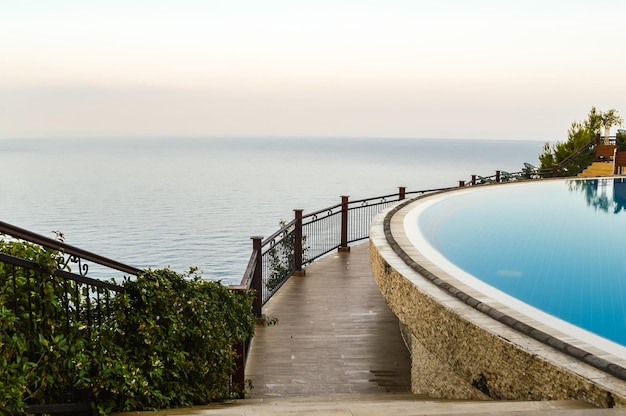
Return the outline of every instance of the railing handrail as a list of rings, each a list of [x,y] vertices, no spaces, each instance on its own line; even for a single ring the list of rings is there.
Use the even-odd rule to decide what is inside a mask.
[[[250,289],[252,284],[253,274],[254,270],[256,266],[256,261],[257,255],[256,250],[253,250],[250,257],[241,282],[238,286],[246,289]],[[236,286],[235,284],[230,286]]]
[[[351,205],[358,204],[375,200],[386,199],[395,197],[399,196],[399,193],[392,193],[392,194],[370,197],[354,200],[350,200],[349,203]],[[306,218],[328,212],[341,207],[341,204],[336,204],[331,206],[324,208],[305,214],[303,214],[303,218]],[[452,187],[445,187],[443,188],[436,188],[423,190],[413,191],[406,191],[405,195],[414,194],[420,194],[439,191],[454,188]],[[282,229],[273,234],[273,237],[267,237],[270,239],[280,234]],[[294,220],[292,223],[296,221]]]
[[[115,292],[123,292],[125,291],[124,287],[107,281],[95,279],[69,272],[65,270],[57,269],[53,271],[54,275],[81,283],[100,288],[114,291]],[[0,263],[5,263],[41,272],[46,272],[46,270],[34,262],[24,259],[3,253],[0,253]]]
[[[448,190],[456,188],[457,187],[445,187],[441,188],[435,188],[423,190],[412,191],[408,191],[407,190],[406,195],[415,194],[421,194],[438,192],[446,190]]]
[[[341,207],[341,204],[336,204],[334,205],[320,209],[311,213],[303,214],[303,218],[306,218],[318,215],[325,212],[328,212]]]
[[[395,193],[393,194],[384,195],[373,197],[365,198],[357,200],[350,200],[349,203],[350,205],[361,204],[365,202],[367,202],[375,200],[384,200],[389,198],[396,197],[400,194],[396,193]]]
[[[139,274],[142,270],[88,251],[65,243],[24,229],[2,221],[0,221],[0,235],[4,234],[19,239],[31,242],[53,250],[57,250],[67,255],[74,256],[120,271],[134,275]]]
[[[284,225],[278,230],[268,237],[264,239],[263,239],[261,247],[262,246],[263,247],[268,244],[277,237],[284,233],[287,230],[295,224],[295,219]]]

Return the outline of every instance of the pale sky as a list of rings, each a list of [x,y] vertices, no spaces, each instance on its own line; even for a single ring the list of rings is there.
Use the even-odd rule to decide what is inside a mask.
[[[571,121],[584,119],[592,105],[603,111],[614,107],[626,118],[626,0],[527,0],[315,0],[309,1],[287,0],[0,0],[0,137],[61,136],[289,136],[453,138],[564,140]]]

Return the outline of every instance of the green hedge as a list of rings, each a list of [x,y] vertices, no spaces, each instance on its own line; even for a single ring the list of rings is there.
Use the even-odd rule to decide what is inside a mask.
[[[27,402],[54,403],[64,399],[63,393],[71,389],[82,391],[101,415],[117,411],[148,410],[201,404],[230,397],[229,383],[235,367],[235,344],[247,339],[253,334],[252,293],[233,292],[218,282],[205,281],[193,269],[183,275],[168,269],[145,271],[135,278],[122,282],[126,291],[110,298],[110,315],[97,327],[87,328],[84,322],[73,318],[69,332],[59,286],[46,281],[41,288],[41,279],[26,275],[23,270],[17,269],[17,293],[14,293],[13,275],[7,266],[0,263],[0,320],[2,340],[0,347],[0,408],[11,414],[23,413]],[[30,244],[0,239],[0,251],[35,261],[51,273],[60,254]],[[39,331],[35,338],[27,339],[29,311],[26,304],[29,296],[37,298],[43,309],[31,311]],[[15,294],[20,301],[15,307]]]

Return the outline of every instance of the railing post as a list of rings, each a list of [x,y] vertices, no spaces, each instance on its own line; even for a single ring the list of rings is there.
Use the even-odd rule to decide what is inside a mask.
[[[262,302],[263,290],[262,273],[263,269],[261,248],[262,242],[262,237],[258,236],[250,237],[253,241],[253,250],[256,254],[256,262],[253,274],[251,288],[255,290],[255,297],[253,301],[253,309],[255,317],[258,318],[262,316]]]
[[[472,185],[476,185],[476,181],[477,175],[473,174],[472,176],[471,174],[471,183]]]
[[[399,187],[399,200],[403,200],[405,199],[406,191],[406,187]]]
[[[237,342],[234,347],[236,356],[236,366],[235,371],[232,377],[232,381],[234,393],[236,393],[240,399],[245,399],[245,374],[246,352],[246,347],[245,342]]]
[[[232,383],[232,393],[237,394],[238,398],[245,399],[245,376],[246,354],[247,350],[246,341],[240,341],[235,343],[233,347],[235,351],[235,369],[231,379]],[[236,292],[239,291],[243,291],[248,290],[241,286],[231,286],[231,290]]]
[[[348,246],[348,202],[349,196],[342,196],[341,209],[341,241],[339,249],[338,248],[339,252],[347,252],[351,250]]]
[[[496,175],[495,179],[496,183],[499,183],[501,180],[501,172],[500,170],[496,170]]]
[[[463,180],[459,180],[459,187],[464,187],[465,185],[465,181]]]
[[[294,239],[295,237],[294,246],[294,257],[295,267],[293,275],[296,276],[304,276],[305,272],[302,268],[303,258],[303,251],[302,242],[303,236],[302,229],[302,225],[303,209],[295,209],[295,222]]]

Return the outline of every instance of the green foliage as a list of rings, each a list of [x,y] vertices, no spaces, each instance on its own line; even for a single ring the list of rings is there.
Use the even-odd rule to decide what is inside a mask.
[[[539,156],[540,166],[540,170],[545,171],[552,172],[555,167],[558,167],[557,176],[570,176],[575,175],[591,163],[594,158],[594,150],[591,148],[568,160],[571,156],[575,155],[578,151],[595,139],[597,134],[599,134],[603,124],[602,113],[597,111],[595,107],[592,107],[588,115],[587,119],[581,122],[573,122],[568,131],[568,140],[564,142],[557,142],[552,145],[545,143],[542,152]]]
[[[1,331],[0,352],[0,407],[7,410],[10,413],[21,413],[24,409],[26,405],[24,401],[28,390],[28,386],[33,378],[32,368],[36,365],[30,361],[26,355],[28,349],[26,337],[16,331],[15,325],[17,318],[12,310],[6,307],[6,300],[4,296],[0,300],[0,325]]]
[[[626,130],[619,129],[616,134],[616,144],[618,151],[626,151]]]
[[[127,294],[117,297],[116,310],[128,312],[118,314],[115,330],[106,332],[111,338],[110,344],[123,347],[116,353],[127,353],[129,361],[115,360],[116,369],[109,363],[100,364],[100,370],[107,376],[98,378],[96,385],[103,386],[95,392],[97,397],[106,399],[111,398],[116,402],[115,408],[124,410],[147,409],[194,405],[228,397],[230,376],[234,373],[235,359],[234,344],[245,340],[253,333],[254,319],[251,311],[252,297],[250,293],[230,291],[218,282],[208,282],[193,273],[182,275],[168,269],[146,271],[135,280],[125,282]]]
[[[268,250],[269,260],[269,267],[270,271],[269,276],[265,284],[269,291],[274,291],[292,274],[295,268],[295,253],[294,249],[295,245],[295,234],[292,229],[287,229],[282,239]]]
[[[0,263],[0,332],[0,408],[11,414],[23,414],[27,402],[56,403],[65,401],[64,393],[72,389],[84,392],[102,415],[117,411],[145,410],[199,404],[230,397],[230,378],[234,371],[236,354],[233,345],[252,336],[254,325],[252,310],[253,293],[231,291],[220,283],[205,281],[192,269],[184,275],[168,269],[145,271],[135,279],[127,279],[123,284],[127,292],[110,297],[109,315],[104,317],[99,325],[88,328],[85,322],[75,316],[75,307],[64,300],[61,285],[52,283],[52,274],[62,254],[27,243],[7,241],[0,238],[0,252],[36,261],[46,271],[41,275],[30,274],[23,269]],[[29,321],[35,324],[35,334],[28,329]],[[90,293],[84,293],[83,301]],[[77,288],[69,283],[73,291]]]
[[[265,284],[266,288],[271,292],[279,288],[282,283],[295,271],[295,242],[296,244],[295,226],[285,228],[286,225],[286,221],[282,220],[278,223],[282,229],[284,227],[283,238],[268,250],[269,260],[269,276]],[[307,236],[302,236],[303,255],[309,247],[306,247]]]
[[[31,260],[41,268],[41,274],[26,273],[23,269],[0,263],[0,329],[1,333],[0,354],[0,408],[12,414],[22,414],[28,401],[46,402],[63,400],[62,393],[72,387],[74,380],[72,374],[65,371],[58,371],[59,364],[67,364],[61,360],[72,346],[66,335],[59,330],[65,325],[65,314],[54,312],[62,309],[59,300],[61,296],[61,288],[50,281],[50,276],[62,257],[58,252],[48,251],[38,246],[16,241],[6,241],[0,238],[0,251],[15,257]],[[68,284],[69,290],[74,290],[75,286]]]
[[[605,144],[609,143],[610,128],[615,125],[623,125],[623,119],[618,113],[616,109],[610,109],[602,114],[602,124],[605,130]]]

